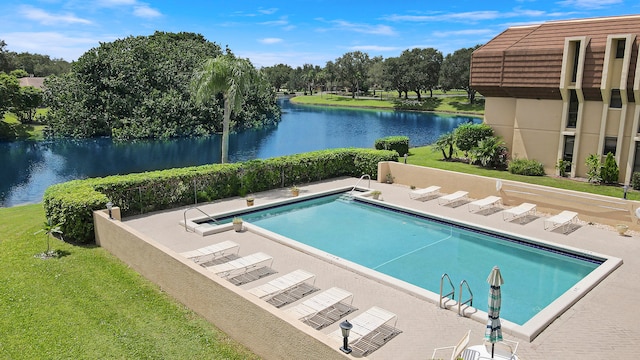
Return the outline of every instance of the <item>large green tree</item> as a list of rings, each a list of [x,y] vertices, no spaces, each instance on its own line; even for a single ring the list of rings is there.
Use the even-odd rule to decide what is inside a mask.
[[[433,97],[432,90],[437,87],[441,65],[443,61],[443,57],[442,53],[433,48],[415,48],[403,51],[400,57],[400,63],[402,68],[402,72],[406,74],[407,84],[406,84],[409,89],[417,94],[417,99],[421,101],[421,91],[430,91]]]
[[[481,45],[477,45],[474,47],[468,48],[464,48],[457,50],[453,53],[446,56],[442,64],[440,75],[440,85],[443,90],[458,89],[462,89],[466,91],[470,103],[473,103],[476,92],[470,86],[470,76],[471,54]]]
[[[16,100],[19,96],[20,91],[20,87],[18,79],[15,76],[9,75],[3,72],[0,72],[0,119],[3,114],[11,108],[12,108]]]
[[[197,102],[201,104],[205,104],[209,102],[219,94],[222,94],[224,105],[222,147],[222,163],[228,163],[229,128],[231,113],[240,109],[243,103],[243,96],[248,92],[250,83],[256,82],[251,79],[257,78],[257,73],[254,68],[248,60],[237,58],[230,54],[206,60],[200,68],[196,70],[192,84],[193,93]]]
[[[371,65],[371,61],[369,55],[360,51],[346,53],[335,61],[335,66],[336,66],[339,79],[350,87],[352,94],[352,98],[355,98],[356,93],[361,90],[368,88],[366,81],[368,77],[369,66]]]
[[[45,82],[45,102],[50,108],[47,119],[53,136],[76,137],[111,136],[119,140],[139,138],[165,138],[209,135],[222,131],[223,121],[222,97],[218,100],[197,105],[191,94],[190,85],[194,71],[206,59],[222,56],[222,51],[218,44],[207,41],[202,35],[191,33],[173,33],[157,32],[149,36],[130,37],[107,43],[101,43],[99,47],[89,50],[75,62],[69,74],[48,78]],[[257,94],[250,99],[269,101],[264,104],[251,104],[251,108],[260,113],[267,123],[278,121],[280,115],[273,90],[260,86],[251,91],[266,91],[268,94]],[[258,125],[251,119],[246,121],[242,119],[232,124],[243,124],[253,127]],[[238,116],[253,116],[254,111],[238,113]]]
[[[288,65],[282,64],[278,64],[273,66],[263,68],[262,71],[269,82],[278,92],[289,79],[290,74],[293,69]]]

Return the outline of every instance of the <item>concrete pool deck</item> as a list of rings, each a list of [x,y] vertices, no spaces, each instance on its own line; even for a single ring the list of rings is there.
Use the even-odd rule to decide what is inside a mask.
[[[530,343],[505,333],[505,338],[519,341],[518,356],[522,359],[546,359],[569,358],[592,359],[632,357],[637,353],[637,342],[640,337],[640,316],[635,309],[640,286],[636,279],[640,271],[640,248],[638,236],[621,236],[613,229],[584,223],[568,235],[546,231],[543,226],[544,214],[539,214],[535,220],[521,224],[505,222],[500,211],[488,215],[469,212],[466,205],[456,207],[440,206],[435,199],[422,202],[409,199],[409,187],[395,184],[385,184],[371,181],[371,188],[381,190],[385,202],[465,222],[525,236],[623,259],[623,264],[558,318]],[[239,286],[244,289],[252,288],[296,269],[304,269],[316,275],[315,286],[323,290],[337,286],[354,294],[353,305],[359,309],[345,318],[351,319],[374,305],[398,314],[397,328],[403,332],[367,357],[371,359],[429,359],[435,347],[454,345],[467,331],[471,329],[471,345],[481,344],[486,325],[473,319],[458,316],[454,311],[440,309],[435,304],[396,288],[265,238],[250,231],[236,233],[232,231],[203,237],[192,232],[187,232],[178,223],[183,220],[185,208],[124,219],[124,223],[170,249],[179,252],[193,249],[229,239],[240,244],[240,256],[259,251],[274,256],[272,267],[279,273],[271,276]],[[300,186],[301,195],[354,185],[357,179],[347,178]],[[234,198],[198,206],[207,213],[221,213],[246,207],[243,198]],[[290,197],[287,188],[256,194],[256,205]],[[317,332],[327,334],[339,328],[336,323]],[[476,292],[474,301],[486,301],[486,294]],[[189,211],[186,218],[202,215],[195,211]],[[508,274],[504,274],[505,284],[518,279],[509,279]],[[300,302],[295,302],[280,309],[285,310]],[[365,180],[360,186],[368,186]],[[342,345],[337,341],[336,349]]]

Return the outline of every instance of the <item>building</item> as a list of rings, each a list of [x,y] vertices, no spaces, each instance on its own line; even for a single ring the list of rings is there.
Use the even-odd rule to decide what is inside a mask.
[[[591,154],[605,155],[609,152],[613,153],[620,169],[619,181],[629,184],[633,171],[640,171],[640,133],[639,129],[640,107],[636,101],[640,96],[640,15],[547,22],[542,24],[509,28],[475,51],[472,56],[470,85],[485,97],[485,122],[494,128],[496,134],[503,137],[513,157],[535,159],[543,163],[548,174],[557,173],[558,159],[570,161],[571,165],[565,169],[573,177],[583,177],[587,174],[586,158]]]

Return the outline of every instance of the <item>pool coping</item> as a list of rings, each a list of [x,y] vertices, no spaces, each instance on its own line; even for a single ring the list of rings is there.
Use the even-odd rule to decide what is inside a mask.
[[[497,231],[491,228],[457,219],[447,218],[430,212],[413,209],[381,200],[375,200],[371,198],[372,189],[361,187],[338,187],[333,189],[321,191],[306,195],[268,202],[257,206],[212,214],[209,215],[214,218],[228,218],[246,213],[353,190],[359,190],[353,196],[364,202],[450,223],[462,227],[495,234],[501,234],[524,241],[542,245],[546,247],[601,260],[602,264],[534,316],[522,326],[501,318],[503,332],[531,342],[553,322],[563,314],[623,263],[622,259],[566,245],[561,245],[537,238],[514,233],[506,230]],[[340,267],[353,271],[412,295],[426,300],[437,305],[441,301],[438,294],[357,264],[244,221],[245,230]],[[207,220],[205,215],[186,220],[186,226],[191,230],[203,236],[232,230],[232,224],[208,225],[200,225],[199,222]],[[481,323],[486,323],[487,313],[467,305],[461,306],[458,312],[458,301],[445,298],[444,307]],[[185,222],[181,220],[180,225],[185,227]]]

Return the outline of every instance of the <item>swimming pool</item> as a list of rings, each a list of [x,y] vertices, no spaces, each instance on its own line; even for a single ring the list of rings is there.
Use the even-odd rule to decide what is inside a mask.
[[[456,285],[463,280],[467,281],[476,298],[473,306],[486,312],[487,275],[495,264],[499,266],[505,279],[501,317],[521,326],[603,263],[603,259],[558,250],[517,239],[485,233],[449,223],[356,200],[346,201],[337,194],[241,214],[244,220],[260,227],[438,294],[441,276],[446,272]]]

